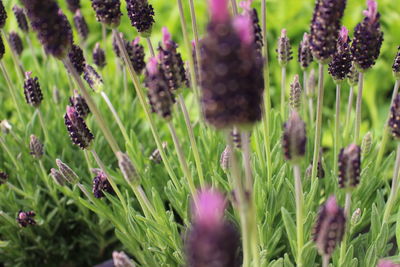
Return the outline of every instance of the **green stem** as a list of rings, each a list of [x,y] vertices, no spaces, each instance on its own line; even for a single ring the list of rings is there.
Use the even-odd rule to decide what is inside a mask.
[[[139,79],[133,68],[131,61],[129,59],[124,43],[117,30],[113,28],[113,32],[118,43],[120,51],[122,52],[122,56],[126,66],[128,67],[128,70],[134,85],[135,90],[143,109],[145,113],[146,118],[150,125],[151,130],[162,159],[167,171],[173,182],[176,188],[180,188],[180,184],[175,174],[172,169],[169,161],[167,157],[163,148],[161,140],[156,129],[154,121],[150,113]]]
[[[319,158],[320,148],[321,139],[322,117],[323,102],[324,94],[324,65],[321,63],[319,63],[319,73],[318,90],[317,111],[315,127],[314,148],[313,158],[311,179],[315,179],[317,174],[317,167]]]
[[[87,163],[89,174],[93,168],[93,167],[90,161],[89,154],[87,150],[82,151],[84,152],[85,159]]]
[[[101,24],[102,30],[102,36],[103,46],[104,50],[106,50],[107,44],[106,37],[107,39],[107,30],[105,25],[103,24]]]
[[[303,229],[304,225],[303,212],[304,207],[303,202],[304,204],[301,176],[300,166],[296,164],[293,167],[294,176],[295,180],[295,187],[296,209],[296,226],[297,232],[296,230],[297,236],[297,266],[303,266],[302,257],[302,251],[304,244],[304,236]]]
[[[303,73],[303,95],[302,93],[303,99],[302,98],[303,103],[302,104],[303,118],[307,118],[307,85],[308,75],[307,70],[304,70]],[[313,123],[312,114],[310,110],[309,116],[310,114],[309,121],[309,125],[311,125]]]
[[[35,51],[30,38],[29,35],[29,34],[24,35],[26,36],[26,40],[31,51],[31,56],[33,59],[36,69],[36,70],[41,71],[41,67],[40,67],[36,54],[35,56]]]
[[[329,267],[330,256],[328,255],[323,255],[322,258],[322,267]]]
[[[351,85],[350,88],[348,100],[347,109],[345,120],[345,135],[343,135],[347,138],[348,134],[348,130],[350,129],[349,123],[350,125],[350,121],[352,110],[353,101],[354,95],[354,86]]]
[[[238,10],[236,0],[231,0],[232,10],[234,15],[236,16],[238,14]]]
[[[400,143],[398,143],[397,146],[397,152],[394,170],[393,172],[392,183],[390,194],[386,205],[385,208],[382,224],[388,223],[389,218],[391,214],[392,209],[397,197],[398,189],[399,179],[400,159]]]
[[[153,46],[149,37],[146,38],[146,39],[148,46],[151,56],[152,57],[156,56],[155,55],[155,54]]]
[[[39,108],[36,108],[38,115],[40,124],[44,134],[45,139],[48,145],[50,142],[48,131],[46,126],[44,120],[43,116]]]
[[[176,133],[175,127],[173,125],[171,121],[168,122],[168,127],[172,136],[175,147],[182,170],[188,182],[189,188],[193,197],[196,195],[196,190],[191,173],[190,169],[189,168],[185,157],[180,143]]]
[[[14,85],[11,80],[6,67],[5,66],[3,60],[0,60],[0,67],[4,76],[5,79],[8,86],[6,87],[8,88],[15,107],[17,111],[17,113],[22,124],[23,125],[25,124],[24,120],[22,116],[22,113],[20,109],[20,105],[18,104],[17,99],[15,94],[15,90]]]
[[[262,121],[266,155],[267,165],[267,180],[268,188],[271,188],[272,184],[272,167],[270,137],[269,131],[270,127],[271,102],[270,97],[270,85],[269,62],[268,50],[267,29],[266,25],[267,17],[266,0],[261,0],[262,21],[263,43],[264,43],[263,48],[263,54],[265,62],[263,70],[264,82],[265,91],[264,100],[264,111],[265,113],[263,117],[263,123]]]
[[[286,93],[286,68],[284,65],[281,69],[281,115],[282,121],[284,121],[286,117],[285,115],[286,111],[286,107],[287,108],[285,103]]]
[[[390,129],[388,123],[389,120],[391,115],[391,111],[390,109],[393,104],[393,102],[398,93],[400,85],[400,80],[396,80],[396,83],[395,83],[392,97],[391,102],[391,106],[389,107],[389,111],[387,119],[385,122],[384,130],[382,135],[382,139],[378,153],[377,159],[376,161],[375,168],[381,167],[380,166],[381,162],[385,153],[387,143],[389,139],[390,133]]]
[[[140,185],[135,186],[137,185],[130,184],[131,188],[138,200],[140,205],[141,206],[144,213],[147,218],[150,219],[152,218],[156,220],[159,216],[155,213],[154,207],[152,206],[145,193]]]
[[[28,199],[33,200],[34,200],[34,197],[33,197],[29,194],[18,188],[9,182],[7,182],[7,187],[14,191],[16,193]]]
[[[205,183],[202,166],[201,163],[200,156],[192,126],[190,120],[188,111],[183,98],[182,94],[179,94],[179,98],[178,100],[182,111],[189,136],[190,141],[194,157],[197,170],[199,178],[200,185],[203,189],[205,187]]]
[[[17,171],[21,170],[21,166],[14,156],[13,155],[9,149],[6,143],[5,144],[5,140],[1,137],[0,138],[0,142],[3,147],[3,148],[8,155],[9,155],[10,159],[13,163],[17,170]]]
[[[334,148],[333,165],[334,173],[337,173],[337,165],[338,156],[337,158],[339,148],[340,146],[340,103],[340,94],[341,86],[338,82],[336,85],[336,104],[335,123],[334,142]]]
[[[341,241],[340,253],[339,262],[339,266],[343,266],[345,258],[347,251],[347,242],[349,237],[350,231],[350,222],[349,219],[346,223],[345,231],[342,242]],[[348,219],[350,215],[351,201],[351,192],[346,192],[345,205],[345,209],[344,211],[346,219],[347,217]]]
[[[68,58],[65,58],[63,61],[66,66],[80,89],[81,92],[95,118],[107,141],[115,154],[120,150],[118,145],[114,138],[114,137],[110,130],[107,126],[105,121],[104,120],[103,116],[97,107],[93,99],[90,95],[88,91],[86,89],[81,78],[78,74]]]
[[[198,77],[199,81],[196,82],[202,81],[201,80],[201,63],[200,50],[199,39],[197,23],[196,14],[193,0],[189,0],[189,4],[191,19],[193,33],[194,37],[195,49],[195,53],[197,64],[198,73]]]
[[[356,144],[358,144],[359,140],[360,129],[361,123],[361,117],[362,99],[363,89],[364,75],[361,71],[359,74],[358,92],[357,96],[356,109],[356,121],[355,125],[354,142]]]
[[[25,72],[15,52],[10,44],[9,39],[4,29],[5,28],[1,29],[1,32],[4,37],[5,38],[9,48],[12,59],[14,63],[18,78],[20,79],[21,83],[22,84],[23,84],[25,73]]]

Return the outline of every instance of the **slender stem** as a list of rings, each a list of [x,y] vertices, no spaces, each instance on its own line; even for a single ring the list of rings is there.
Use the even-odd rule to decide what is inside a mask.
[[[353,101],[354,95],[354,86],[350,86],[349,96],[348,99],[347,110],[345,120],[345,124],[344,124],[346,128],[345,133],[345,137],[347,137],[348,133],[348,129],[350,129],[350,125],[349,127],[350,121],[352,110]]]
[[[356,106],[356,121],[355,125],[354,142],[355,143],[357,144],[359,140],[360,129],[361,121],[361,115],[362,101],[363,85],[364,79],[364,75],[361,71],[359,74],[358,92]]]
[[[195,49],[195,53],[197,64],[198,73],[198,77],[199,81],[196,82],[202,81],[201,80],[201,59],[200,54],[199,37],[197,23],[196,14],[193,0],[189,0],[189,4],[191,19],[193,33],[194,37]]]
[[[92,164],[91,164],[89,156],[89,152],[86,150],[82,151],[84,152],[85,159],[87,163],[89,174],[93,168]]]
[[[334,150],[333,163],[334,173],[337,173],[337,165],[338,156],[337,158],[338,152],[338,150],[340,146],[340,131],[339,133],[340,127],[340,97],[341,99],[340,94],[341,87],[340,83],[337,83],[336,86],[336,104],[335,123],[334,142]]]
[[[41,70],[37,57],[35,53],[35,51],[30,38],[29,35],[29,34],[24,35],[26,36],[26,40],[31,51],[31,55],[33,59],[36,69],[39,71]]]
[[[317,169],[319,157],[320,149],[321,136],[322,120],[323,99],[324,97],[324,65],[321,63],[319,63],[319,73],[318,90],[317,111],[315,127],[314,148],[313,158],[311,179],[315,179],[317,174]]]
[[[180,21],[183,35],[186,48],[188,54],[190,78],[190,83],[193,91],[194,91],[196,99],[196,103],[198,104],[199,98],[199,90],[197,85],[198,83],[197,78],[195,72],[194,59],[192,55],[192,47],[189,38],[188,31],[187,31],[182,0],[177,0],[178,8],[179,9]]]
[[[251,167],[250,148],[249,132],[245,131],[241,131],[242,149],[244,161],[245,173],[246,178],[245,189],[246,191],[251,192],[253,187],[253,180]]]
[[[375,168],[380,167],[381,162],[383,158],[384,152],[385,154],[386,147],[389,137],[390,133],[390,129],[388,123],[390,116],[391,112],[390,109],[393,104],[393,102],[398,93],[400,85],[400,80],[396,80],[394,87],[393,93],[391,101],[391,105],[389,108],[388,116],[386,121],[385,122],[384,130],[382,135],[382,139],[378,153],[377,159],[376,161]]]
[[[351,192],[346,192],[345,203],[345,207],[344,211],[346,216],[349,217],[350,213],[351,203]]]
[[[21,83],[23,82],[24,78],[25,72],[15,52],[10,44],[9,38],[4,29],[1,29],[1,32],[5,39],[10,49],[9,48],[11,56],[14,63],[18,78],[20,79]]]
[[[104,164],[101,160],[98,155],[94,149],[92,149],[90,150],[92,154],[100,168],[107,178],[107,179],[109,182],[114,191],[121,202],[122,206],[123,206],[126,213],[127,213],[127,209],[126,202],[123,196],[111,175],[109,175]]]
[[[302,255],[302,251],[304,243],[304,236],[303,229],[304,225],[303,218],[303,201],[304,203],[303,195],[300,166],[297,164],[293,166],[294,177],[295,179],[295,188],[296,208],[296,212],[297,246],[297,266],[303,266],[301,255]]]
[[[281,116],[282,120],[284,120],[286,116],[285,117],[286,106],[285,102],[286,94],[286,68],[284,65],[281,69]]]
[[[307,116],[307,85],[308,75],[307,70],[304,70],[303,73],[303,95],[302,93],[303,98],[302,109],[304,118],[308,117]],[[310,111],[309,123],[311,124],[313,123],[312,114]]]
[[[191,145],[194,157],[197,170],[199,178],[200,185],[203,189],[205,187],[205,183],[202,166],[201,163],[200,156],[192,126],[190,120],[186,105],[183,97],[182,94],[179,94],[179,102],[182,112],[184,116],[185,122],[188,132]]]
[[[347,242],[350,232],[349,234],[350,226],[349,228],[350,223],[348,219],[346,223],[345,231],[342,242],[341,243],[340,251],[339,264],[338,266],[343,266],[345,258],[347,251]],[[346,192],[345,203],[345,211],[344,209],[345,217],[348,218],[349,218],[351,205],[351,192]]]
[[[106,103],[109,109],[113,115],[115,120],[119,127],[121,132],[124,137],[126,143],[131,147],[133,147],[126,129],[119,116],[113,105],[107,95],[104,91],[101,91],[101,95]]]
[[[238,9],[237,5],[236,0],[231,0],[232,10],[234,15],[236,16],[238,13]]]
[[[139,79],[133,68],[131,61],[129,59],[124,43],[117,30],[113,29],[114,34],[118,43],[119,48],[122,53],[123,61],[124,59],[125,64],[128,68],[129,73],[131,77],[138,97],[146,116],[148,122],[149,122],[151,130],[161,157],[164,164],[168,173],[172,180],[176,188],[179,188],[179,182],[176,176],[171,167],[168,159],[163,148],[161,140],[156,129],[154,121],[150,113]]]
[[[18,171],[21,169],[21,165],[19,163],[13,155],[7,145],[4,139],[0,136],[0,142],[3,147],[3,148],[5,151],[9,156],[14,165]]]
[[[271,103],[270,96],[270,86],[269,61],[268,50],[267,29],[266,25],[267,17],[266,0],[261,0],[262,21],[263,43],[264,69],[263,67],[264,86],[265,88],[264,97],[264,111],[265,113],[263,117],[263,127],[265,147],[266,152],[267,166],[267,182],[269,189],[272,185],[272,165],[271,154],[270,135],[269,136],[270,123]]]
[[[248,202],[240,175],[239,167],[238,166],[236,153],[234,147],[230,133],[230,131],[226,131],[226,135],[227,145],[232,148],[232,154],[230,158],[229,166],[231,170],[231,175],[234,182],[235,190],[235,196],[237,199],[237,204],[239,211],[240,216],[242,237],[243,255],[243,267],[250,267],[250,255],[251,251],[250,242],[250,238],[248,228],[249,223],[247,213]]]
[[[156,219],[159,217],[155,212],[154,208],[148,199],[143,189],[140,185],[136,185],[130,184],[133,191],[139,202],[146,217],[150,219],[151,218],[158,220]]]
[[[190,169],[189,168],[185,157],[175,129],[175,128],[170,120],[168,124],[169,129],[172,136],[175,147],[182,170],[188,182],[189,188],[193,197],[196,195],[196,190],[191,173]]]
[[[46,142],[49,143],[50,141],[48,131],[46,126],[44,120],[43,116],[39,108],[36,108],[38,115],[41,127],[43,131]]]
[[[382,224],[383,224],[387,223],[391,214],[392,209],[397,197],[399,180],[400,159],[400,143],[398,143],[397,146],[397,152],[394,170],[393,172],[392,183],[390,194],[386,205],[385,208]]]
[[[107,141],[112,149],[114,153],[116,153],[120,150],[118,145],[114,138],[114,137],[110,130],[107,126],[101,113],[97,107],[94,101],[87,90],[86,89],[81,78],[77,73],[75,69],[68,58],[65,58],[63,61],[66,66],[80,89],[82,94],[95,118]]]
[[[150,51],[151,57],[154,57],[155,56],[155,52],[150,38],[151,37],[147,37],[146,39],[148,46],[148,47]]]
[[[42,173],[43,181],[45,184],[49,192],[48,192],[53,199],[57,206],[60,206],[60,202],[57,195],[56,190],[55,192],[54,188],[49,181],[49,177],[48,174],[45,169],[43,163],[41,159],[38,160],[39,166],[39,167]]]
[[[104,24],[100,24],[102,25],[102,35],[103,47],[106,51],[107,43],[106,39],[107,37],[107,30],[105,25]]]
[[[328,255],[323,255],[322,258],[322,267],[327,267],[329,266],[330,256]]]
[[[16,98],[14,85],[11,80],[7,70],[5,66],[4,65],[3,60],[0,60],[0,67],[4,76],[5,79],[8,86],[7,87],[9,90],[11,97],[13,101],[18,114],[19,118],[23,125],[25,124],[20,108],[20,106],[17,101],[17,98]]]

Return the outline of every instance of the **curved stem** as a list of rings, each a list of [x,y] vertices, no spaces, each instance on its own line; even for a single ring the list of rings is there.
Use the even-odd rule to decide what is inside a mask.
[[[359,74],[358,92],[356,106],[356,119],[355,128],[354,139],[354,143],[357,144],[359,140],[360,129],[361,121],[361,115],[362,101],[363,85],[364,79],[364,75],[361,71]]]
[[[349,236],[350,232],[350,220],[347,220],[346,224],[345,231],[342,242],[341,243],[340,249],[339,266],[343,266],[345,258],[347,251],[347,243]],[[348,219],[350,215],[351,201],[351,192],[346,192],[345,203],[345,209],[344,211],[346,219],[347,217]]]
[[[191,172],[189,168],[185,157],[180,143],[176,133],[175,127],[173,125],[171,121],[168,122],[168,127],[172,136],[175,147],[181,167],[182,170],[188,182],[189,188],[191,192],[193,198],[196,194],[196,190],[191,173]]]
[[[46,126],[44,120],[43,116],[39,108],[36,108],[38,115],[41,127],[43,131],[45,138],[46,142],[49,144],[50,141],[48,131]]]
[[[155,55],[155,53],[150,37],[146,37],[146,39],[148,46],[151,56],[152,57],[156,56]]]
[[[393,172],[392,183],[390,194],[386,205],[385,208],[382,224],[383,224],[387,223],[392,210],[393,206],[395,203],[397,196],[398,189],[399,179],[400,159],[400,143],[398,143],[397,146],[397,152],[394,170]]]
[[[197,63],[198,75],[198,80],[197,82],[201,81],[201,61],[200,52],[199,39],[197,23],[196,14],[194,6],[193,0],[189,0],[189,4],[191,19],[193,33],[194,37],[195,49],[195,54]]]
[[[311,179],[315,179],[317,174],[317,167],[319,158],[320,148],[321,137],[322,119],[323,100],[324,96],[324,65],[321,63],[319,63],[319,73],[318,90],[317,111],[315,127],[314,145],[314,149],[312,167],[312,172]]]
[[[107,125],[101,113],[97,107],[94,101],[87,90],[86,89],[81,78],[78,74],[68,58],[63,59],[63,61],[66,66],[74,79],[80,90],[90,109],[94,116],[94,117],[103,133],[108,143],[112,149],[114,153],[114,154],[121,150],[120,149],[113,135]]]
[[[303,218],[303,208],[304,210],[303,203],[304,203],[301,176],[300,166],[296,164],[293,167],[294,176],[295,180],[295,187],[296,209],[296,222],[297,244],[297,266],[303,266],[302,259],[302,251],[304,244],[304,236],[303,229],[304,225]]]
[[[338,82],[338,84],[336,84],[336,104],[335,123],[334,142],[334,150],[333,165],[334,173],[337,173],[338,150],[340,146],[340,131],[339,133],[340,127],[340,97],[341,99],[340,94],[341,86]]]
[[[284,65],[281,69],[281,115],[282,121],[284,121],[286,117],[285,115],[286,111],[286,106],[285,102],[286,94],[286,68]]]
[[[154,121],[150,113],[139,79],[134,70],[131,62],[129,59],[124,43],[117,30],[113,29],[114,34],[118,43],[119,48],[122,53],[122,57],[125,63],[128,68],[129,73],[133,82],[135,90],[145,114],[146,118],[150,125],[151,130],[161,157],[164,164],[168,173],[172,180],[176,188],[180,188],[180,184],[176,176],[171,167],[168,159],[163,148],[161,140],[156,129]]]
[[[183,98],[182,94],[179,94],[179,102],[182,112],[184,116],[185,122],[188,132],[191,145],[194,157],[197,170],[199,178],[200,185],[203,189],[205,186],[205,182],[203,173],[203,169],[201,163],[200,156],[192,126],[190,120],[188,111]]]

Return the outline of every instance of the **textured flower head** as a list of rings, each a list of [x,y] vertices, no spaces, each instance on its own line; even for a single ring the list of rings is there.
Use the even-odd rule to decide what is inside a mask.
[[[300,43],[298,53],[298,62],[300,63],[301,67],[303,70],[307,69],[313,60],[313,57],[310,45],[309,37],[310,39],[310,37],[308,33],[304,33],[302,41]]]
[[[0,28],[4,28],[6,22],[7,16],[7,14],[2,0],[0,0]]]
[[[26,33],[29,32],[29,27],[25,13],[23,9],[24,8],[19,7],[18,5],[14,5],[13,9],[12,9],[16,18],[18,26],[22,31]]]
[[[338,157],[338,164],[339,188],[353,188],[357,186],[360,181],[361,165],[361,151],[360,147],[354,144],[351,144],[345,148],[341,149],[340,153]]]
[[[149,37],[152,31],[152,27],[154,23],[154,10],[152,6],[145,0],[126,0],[128,17],[129,17],[131,21],[131,25],[137,29],[140,35],[144,37]]]
[[[92,8],[93,8],[96,14],[96,17],[98,21],[110,27],[114,28],[119,26],[122,14],[120,10],[120,4],[121,6],[120,0],[91,0],[92,4]]]
[[[78,8],[75,13],[74,18],[73,18],[75,26],[81,39],[85,41],[87,38],[89,34],[89,28],[85,19],[80,10]]]
[[[75,108],[70,106],[67,106],[67,110],[65,116],[64,115],[65,124],[69,133],[71,140],[74,144],[78,146],[82,149],[87,149],[89,148],[94,137],[93,135],[88,128],[84,120],[79,115]]]
[[[101,69],[105,67],[106,63],[105,51],[100,47],[100,43],[96,43],[96,44],[93,50],[93,62]]]
[[[31,211],[23,212],[25,211],[19,211],[16,219],[20,227],[26,227],[29,225],[34,226],[32,225],[36,225],[36,221],[34,219],[35,215],[36,216],[35,212]]]
[[[328,70],[331,75],[336,82],[341,82],[350,74],[353,63],[352,62],[353,58],[350,49],[350,41],[347,28],[343,26],[341,30],[337,41],[336,50],[333,56],[332,60],[329,64]]]
[[[287,31],[286,29],[282,29],[281,32],[281,34],[278,40],[278,47],[276,51],[277,52],[278,60],[278,61],[281,66],[285,66],[287,65],[289,61],[293,59],[290,41],[287,35]]]
[[[306,143],[307,141],[305,125],[304,121],[302,121],[298,113],[294,110],[292,110],[291,114],[287,122],[283,126],[284,130],[282,139],[282,143],[284,155],[287,160],[297,163],[305,155],[306,149]]]
[[[392,68],[394,74],[396,78],[396,79],[400,79],[400,45],[398,48],[398,52],[395,58]]]
[[[26,72],[25,74],[24,89],[24,93],[26,101],[30,106],[36,107],[40,106],[41,103],[43,99],[43,97],[39,82],[37,77],[32,77],[32,72]]]
[[[389,121],[389,125],[391,128],[393,137],[394,137],[399,140],[400,138],[400,94],[398,94],[395,98],[392,104],[391,109],[391,113]]]

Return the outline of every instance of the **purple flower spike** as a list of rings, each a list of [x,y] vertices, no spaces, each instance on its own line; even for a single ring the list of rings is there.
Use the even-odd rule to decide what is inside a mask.
[[[209,0],[209,4],[211,17],[211,21],[215,23],[221,23],[226,22],[228,21],[230,17],[228,7],[228,0]]]
[[[344,80],[348,76],[351,71],[353,58],[350,49],[350,41],[347,28],[343,26],[341,30],[337,41],[336,50],[333,56],[332,60],[329,64],[328,70],[331,75],[336,82],[340,82]]]
[[[74,107],[68,106],[67,107],[67,108],[65,116],[64,115],[65,124],[69,133],[71,140],[74,144],[78,146],[82,149],[88,149],[91,143],[94,138],[93,134],[91,133],[82,117],[80,117],[78,113]]]
[[[192,209],[193,209],[193,219],[196,223],[201,225],[205,227],[214,227],[223,223],[223,219],[224,213],[226,206],[226,202],[224,196],[219,192],[215,190],[211,189],[206,189],[199,192],[194,201]]]
[[[17,219],[16,217],[18,224],[22,227],[26,227],[29,225],[36,225],[36,221],[34,220],[35,214],[36,216],[35,212],[31,211],[23,212],[24,211],[19,211],[18,214]]]
[[[377,267],[400,267],[400,264],[397,264],[392,262],[388,260],[380,260],[378,263]]]
[[[237,16],[233,22],[233,25],[236,32],[244,45],[250,45],[252,44],[254,39],[254,35],[252,27],[252,22],[249,16]]]

